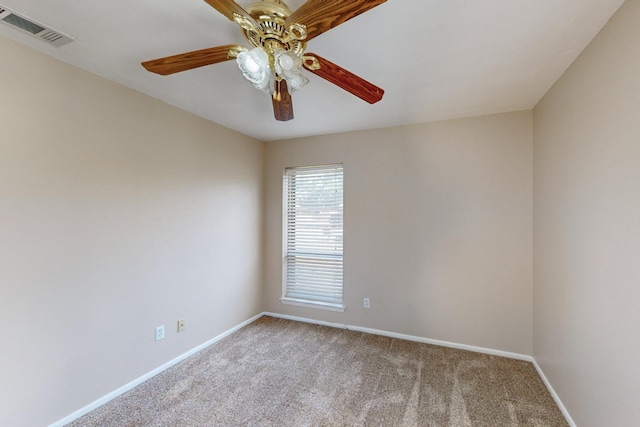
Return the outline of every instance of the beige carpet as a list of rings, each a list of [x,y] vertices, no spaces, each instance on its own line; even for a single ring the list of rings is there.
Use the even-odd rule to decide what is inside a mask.
[[[531,363],[482,354],[268,317],[264,317],[72,423],[72,426],[426,426],[568,426]]]

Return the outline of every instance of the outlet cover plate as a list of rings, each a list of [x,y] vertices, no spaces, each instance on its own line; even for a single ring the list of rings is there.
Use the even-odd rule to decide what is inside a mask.
[[[164,325],[162,325],[155,328],[155,341],[158,341],[164,338],[165,336],[165,329]]]

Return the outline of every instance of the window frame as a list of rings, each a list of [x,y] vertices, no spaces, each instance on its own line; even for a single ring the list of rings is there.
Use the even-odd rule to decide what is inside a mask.
[[[282,222],[283,220],[282,237],[282,291],[280,300],[282,303],[313,308],[342,312],[345,310],[344,299],[344,165],[340,163],[297,167],[288,167],[284,169],[283,176],[283,194],[282,199],[283,207]],[[304,298],[289,295],[289,258],[291,254],[289,250],[289,219],[290,191],[291,173],[297,171],[304,172],[308,172],[316,170],[321,171],[327,171],[339,169],[341,184],[340,192],[342,196],[337,205],[339,208],[340,227],[339,234],[340,235],[339,270],[340,302],[324,301],[322,299]],[[336,260],[336,254],[305,253],[309,257],[317,257],[318,260]],[[334,272],[338,271],[338,268],[331,271]]]

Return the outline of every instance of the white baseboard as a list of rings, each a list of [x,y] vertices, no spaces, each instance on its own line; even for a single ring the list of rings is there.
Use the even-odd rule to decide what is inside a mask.
[[[476,352],[515,359],[533,362],[533,357],[528,355],[474,346],[461,344],[415,336],[398,333],[375,329],[357,326],[319,321],[312,319],[266,312],[263,315],[303,322],[356,331],[406,340],[452,348]]]
[[[233,333],[263,316],[267,316],[332,327],[351,330],[378,335],[452,348],[470,351],[532,362],[535,368],[564,416],[571,427],[576,427],[575,423],[540,367],[532,356],[492,349],[461,344],[437,340],[363,327],[334,323],[299,317],[269,312],[263,312],[222,333],[210,340],[196,347],[155,369],[134,380],[58,421],[48,427],[62,427],[68,424],[130,390],[147,380]]]
[[[571,427],[576,427],[575,423],[564,405],[533,356],[480,347],[473,346],[413,336],[380,330],[363,327],[328,322],[294,316],[280,314],[276,313],[264,312],[263,315],[279,318],[303,322],[356,331],[395,338],[452,348],[477,352],[531,362],[535,368],[549,392],[552,396],[566,420]]]
[[[558,406],[560,410],[564,416],[570,427],[577,427],[575,423],[570,415],[568,411],[555,391],[543,371],[534,358],[532,362],[542,380]]]
[[[222,333],[208,341],[194,348],[153,370],[132,381],[112,392],[102,397],[58,421],[48,427],[61,427],[77,419],[141,384],[149,379],[213,344],[254,321],[263,316],[263,313],[261,313]]]

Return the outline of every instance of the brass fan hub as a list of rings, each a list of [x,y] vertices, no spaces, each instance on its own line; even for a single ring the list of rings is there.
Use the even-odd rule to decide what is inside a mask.
[[[263,0],[246,6],[247,13],[258,23],[258,28],[253,28],[246,26],[242,26],[245,37],[252,46],[257,47],[261,47],[268,51],[272,51],[275,47],[283,49],[298,56],[302,56],[306,48],[306,42],[303,41],[306,36],[306,27],[299,24],[293,24],[286,28],[286,21],[292,12],[286,4],[279,0]]]
[[[245,9],[254,19],[258,20],[261,16],[268,17],[277,17],[281,18],[283,22],[290,16],[292,12],[285,3],[279,0],[264,0],[248,5]]]

